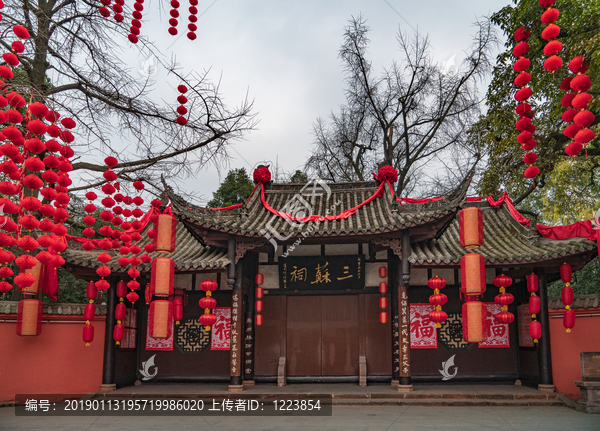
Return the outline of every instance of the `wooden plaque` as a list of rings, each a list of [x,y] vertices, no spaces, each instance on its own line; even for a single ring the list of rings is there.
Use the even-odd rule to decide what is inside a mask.
[[[581,363],[582,381],[600,381],[600,352],[580,352]]]

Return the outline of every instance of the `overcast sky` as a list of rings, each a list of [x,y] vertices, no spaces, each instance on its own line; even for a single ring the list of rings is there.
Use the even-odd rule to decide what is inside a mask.
[[[182,32],[187,24],[187,12],[180,21],[180,38],[168,35],[168,17],[164,10],[159,14],[157,2],[147,2],[141,33],[156,42],[163,55],[174,56],[184,70],[203,70],[211,67],[210,77],[214,80],[222,79],[221,87],[227,103],[233,105],[240,103],[247,93],[254,102],[259,121],[258,130],[247,135],[247,140],[234,145],[231,150],[233,158],[229,168],[244,167],[250,172],[257,163],[263,161],[277,162],[286,171],[301,169],[309,155],[312,142],[312,124],[318,116],[326,117],[343,102],[343,73],[338,54],[344,28],[351,16],[364,15],[371,30],[369,56],[376,72],[390,65],[393,59],[401,59],[396,38],[398,30],[411,34],[416,30],[429,35],[435,59],[440,62],[448,61],[454,54],[457,64],[471,43],[475,30],[472,24],[478,17],[489,15],[509,3],[505,0],[472,0],[450,1],[431,0],[317,1],[282,1],[200,0],[197,39],[190,42]],[[219,184],[219,173],[215,167],[207,167],[194,178],[189,178],[178,184],[182,191],[194,192],[209,200]],[[172,87],[161,85],[164,78],[159,70],[157,77],[157,98],[176,99]],[[140,67],[146,58],[131,59],[133,67]],[[180,0],[185,11],[187,0]],[[221,172],[221,178],[227,173],[226,169]]]

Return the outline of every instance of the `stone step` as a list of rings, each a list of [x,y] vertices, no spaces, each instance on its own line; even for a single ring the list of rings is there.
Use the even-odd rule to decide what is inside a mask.
[[[338,406],[347,405],[394,406],[488,406],[511,406],[515,407],[536,406],[563,406],[563,402],[557,399],[520,399],[516,400],[504,399],[428,399],[424,398],[418,399],[390,399],[378,398],[374,399],[354,398],[333,398],[333,404]]]

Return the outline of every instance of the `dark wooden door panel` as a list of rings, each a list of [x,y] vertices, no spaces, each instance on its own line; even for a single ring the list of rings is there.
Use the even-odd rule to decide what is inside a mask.
[[[321,327],[322,319],[321,314],[322,300],[322,296],[286,296],[287,300],[287,356],[286,360],[287,368],[287,374],[290,376],[317,376],[321,375]]]
[[[380,295],[373,294],[365,295],[365,315],[366,349],[367,371],[368,375],[392,375],[392,336],[391,334],[392,322],[390,318],[386,324],[379,323],[379,315],[382,310],[379,307],[379,301]],[[389,318],[391,316],[391,309],[389,305],[387,310]],[[389,295],[387,295],[388,299],[389,304]]]
[[[358,295],[331,295],[322,297],[322,357],[321,376],[358,376],[358,361],[359,357],[358,334],[359,321],[358,316]]]
[[[266,295],[263,299],[264,306],[263,313],[263,325],[259,326],[255,326],[255,375],[260,376],[276,376],[281,347],[282,329],[281,331],[283,318],[281,303],[286,298],[281,296],[271,296]]]

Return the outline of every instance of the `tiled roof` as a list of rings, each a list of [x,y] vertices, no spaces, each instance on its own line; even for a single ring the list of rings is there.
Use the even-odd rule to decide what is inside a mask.
[[[177,222],[176,247],[173,253],[166,255],[154,252],[150,253],[150,257],[167,256],[174,260],[176,271],[185,271],[202,269],[207,268],[217,268],[226,266],[229,262],[227,258],[227,250],[222,248],[202,245],[181,222]],[[101,250],[94,250],[90,252],[85,251],[80,244],[75,241],[69,241],[69,246],[62,256],[68,264],[78,266],[93,268],[98,268],[101,264],[97,261],[97,257]],[[107,251],[115,257],[108,264],[109,268],[115,272],[123,272],[123,267],[118,264],[117,259],[122,256],[114,251]],[[152,225],[150,223],[142,233],[142,239],[138,244],[143,249],[144,245],[148,244],[150,241],[146,234],[147,230],[151,229]],[[150,270],[151,263],[145,264],[141,263],[138,268],[142,273]]]
[[[43,314],[60,315],[83,315],[84,313],[85,304],[57,303],[53,303],[49,304],[43,304]],[[19,301],[5,301],[0,303],[0,315],[5,314],[17,314]],[[107,311],[106,308],[106,304],[96,304],[95,315],[106,315]]]
[[[484,225],[484,245],[474,251],[483,255],[487,264],[514,263],[524,263],[536,261],[544,261],[596,250],[596,243],[583,238],[575,238],[567,240],[553,240],[542,238],[535,228],[535,223],[531,222],[532,228],[527,228],[515,221],[504,205],[500,207],[491,207],[486,201],[468,204],[480,207],[483,211]],[[419,242],[411,244],[412,250],[409,261],[414,264],[458,264],[463,255],[470,252],[460,247],[458,215],[438,238]]]
[[[574,296],[574,300],[571,306],[572,309],[581,308],[596,308],[600,307],[600,294],[590,294],[586,295],[578,295]],[[561,296],[556,296],[548,298],[548,304],[550,309],[564,309],[565,307],[561,300]]]
[[[308,230],[314,235],[325,235],[329,234],[348,235],[370,233],[383,233],[429,222],[456,212],[464,198],[464,189],[447,199],[424,204],[399,204],[394,198],[388,185],[385,184],[383,196],[376,198],[357,210],[354,214],[343,220],[300,223],[291,222],[270,212],[262,203],[259,188],[242,207],[225,211],[201,208],[191,205],[167,188],[173,211],[179,218],[201,226],[229,233],[253,236],[262,236],[261,231],[276,232],[282,235],[298,235]],[[305,192],[301,201],[298,197],[305,184],[273,184],[265,193],[265,199],[270,206],[279,211],[301,216],[318,215],[336,215],[360,204],[369,198],[377,191],[378,183],[373,182],[352,182],[328,184],[330,194],[322,190],[320,196],[310,196]],[[291,203],[298,203],[304,213],[295,213],[287,207]],[[272,230],[266,229],[270,224]]]

